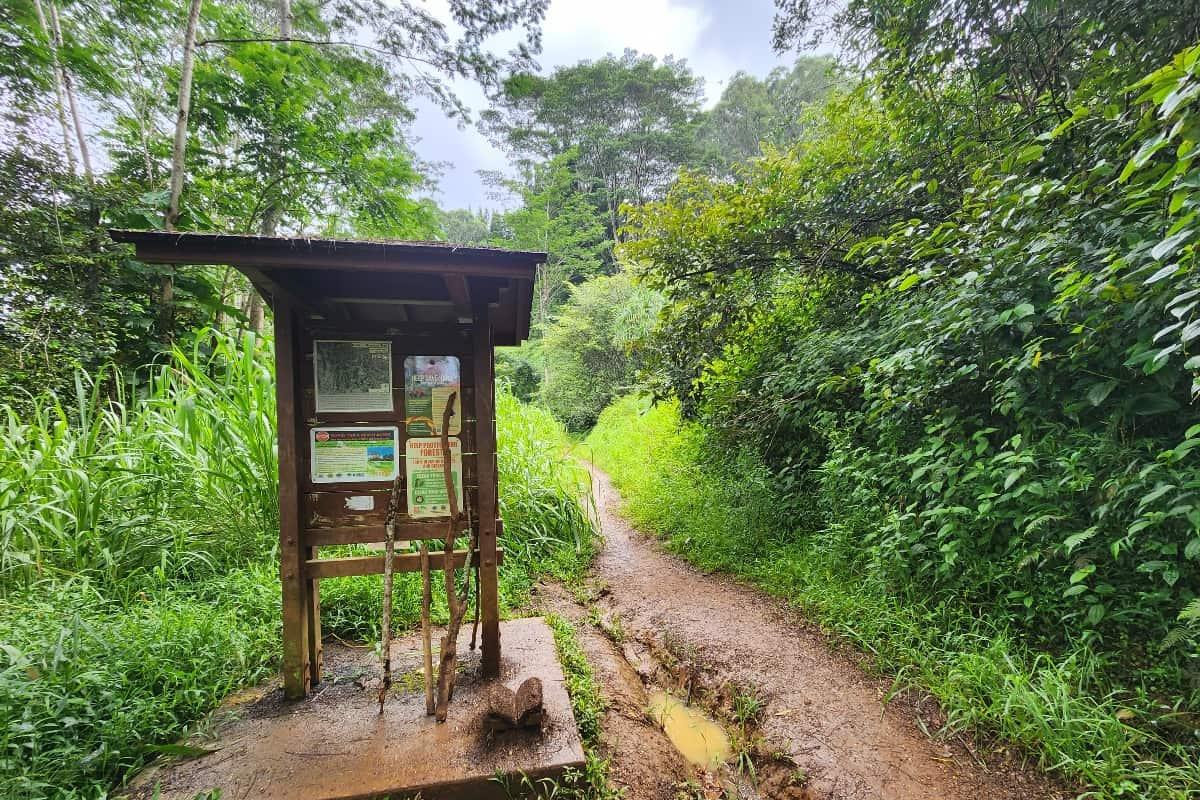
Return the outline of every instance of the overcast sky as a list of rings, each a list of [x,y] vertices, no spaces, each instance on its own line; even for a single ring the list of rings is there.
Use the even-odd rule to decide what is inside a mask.
[[[705,79],[708,105],[717,100],[728,77],[739,70],[762,76],[786,60],[776,57],[770,45],[773,0],[551,0],[543,31],[543,51],[538,60],[546,74],[558,66],[620,54],[627,48],[661,57],[671,55],[686,59],[692,70]],[[421,103],[413,132],[417,139],[415,150],[424,161],[445,162],[435,199],[443,208],[496,208],[502,203],[490,197],[476,171],[506,169],[506,157],[472,126],[461,130],[430,103]],[[477,86],[459,83],[455,88],[476,114],[485,101]]]

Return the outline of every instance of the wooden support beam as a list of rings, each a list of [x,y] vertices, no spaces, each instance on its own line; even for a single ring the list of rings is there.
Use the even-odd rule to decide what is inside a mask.
[[[479,598],[482,628],[482,670],[485,678],[498,676],[500,665],[500,633],[499,629],[497,520],[498,512],[497,489],[493,345],[493,336],[489,311],[486,305],[480,304],[475,307],[473,333],[473,360],[474,374],[477,460],[476,473],[478,487],[476,516],[479,521]]]
[[[311,663],[309,617],[311,602],[304,572],[305,554],[300,542],[300,508],[297,441],[299,437],[296,410],[300,405],[296,377],[296,343],[297,335],[294,312],[290,303],[280,295],[274,308],[279,476],[280,574],[282,586],[283,645],[283,679],[285,696],[294,699],[305,697],[311,688]]]
[[[448,294],[454,307],[459,322],[470,322],[473,316],[469,286],[466,277],[461,274],[446,274],[443,278]]]
[[[305,547],[313,547],[384,542],[386,535],[385,527],[381,525],[321,528],[311,528],[304,531],[303,540]],[[433,519],[426,521],[409,521],[396,523],[395,537],[397,541],[414,541],[444,538],[446,524],[444,520]]]
[[[382,554],[371,556],[356,556],[328,559],[315,559],[307,561],[305,565],[307,577],[313,580],[361,575],[382,574],[384,562]],[[393,559],[393,572],[417,572],[421,570],[420,554],[415,552],[397,553]],[[466,564],[467,549],[454,550],[454,566],[459,569]],[[436,564],[441,564],[444,558],[440,550],[430,553],[431,560]],[[497,550],[497,561],[502,563],[503,553]]]
[[[258,268],[236,265],[234,266],[245,275],[264,298],[270,300],[273,310],[275,303],[282,300],[291,306],[294,311],[301,312],[311,317],[326,319],[331,316],[330,310],[299,295],[283,286]]]

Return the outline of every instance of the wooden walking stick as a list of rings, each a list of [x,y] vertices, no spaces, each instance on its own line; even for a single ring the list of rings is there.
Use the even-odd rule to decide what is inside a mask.
[[[435,711],[431,633],[431,581],[429,551],[426,543],[422,540],[419,544],[419,550],[422,578],[421,624],[423,649],[423,665],[427,715],[433,715]]]
[[[398,474],[394,481],[385,523],[385,542],[381,639],[382,679],[379,695],[379,715],[383,714],[386,696],[392,685],[392,676],[390,652],[394,554],[395,542],[395,521],[398,511],[399,499],[401,492],[401,478]]]
[[[460,598],[455,585],[454,546],[461,519],[461,515],[453,482],[448,431],[457,393],[452,392],[447,400],[441,428],[441,446],[443,458],[443,474],[450,510],[450,517],[447,527],[443,560],[445,587],[449,616],[446,634],[441,641],[442,646],[439,663],[437,700],[435,714],[437,722],[445,722],[447,715],[449,701],[453,695],[457,657],[457,638],[465,613],[470,595],[472,565],[477,545],[477,530],[472,530],[466,561],[466,574],[464,592]]]

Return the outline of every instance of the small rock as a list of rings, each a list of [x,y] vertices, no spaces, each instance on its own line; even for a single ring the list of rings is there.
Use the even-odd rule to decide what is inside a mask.
[[[489,695],[488,709],[483,722],[486,729],[493,732],[519,728],[540,729],[544,718],[543,699],[543,691],[540,679],[536,677],[529,677],[514,692],[503,684],[497,683],[492,686]]]

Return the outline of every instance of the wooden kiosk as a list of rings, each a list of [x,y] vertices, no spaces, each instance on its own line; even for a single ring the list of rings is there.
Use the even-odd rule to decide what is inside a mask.
[[[477,527],[483,675],[494,678],[500,663],[497,569],[502,553],[496,542],[503,528],[498,516],[493,346],[518,344],[528,336],[534,275],[546,254],[417,242],[389,242],[111,230],[114,241],[134,244],[137,258],[147,263],[229,265],[243,273],[269,302],[274,314],[277,385],[280,541],[283,623],[283,680],[287,697],[304,698],[321,679],[322,657],[319,583],[324,579],[383,572],[383,555],[319,558],[321,546],[383,542],[393,479],[399,474],[404,493],[395,527],[397,540],[443,539],[449,515],[440,451],[432,452],[450,392],[455,394],[451,439],[456,484],[468,525]],[[397,554],[393,568],[396,572],[420,569],[416,554]],[[466,550],[454,553],[457,565],[468,564]]]

